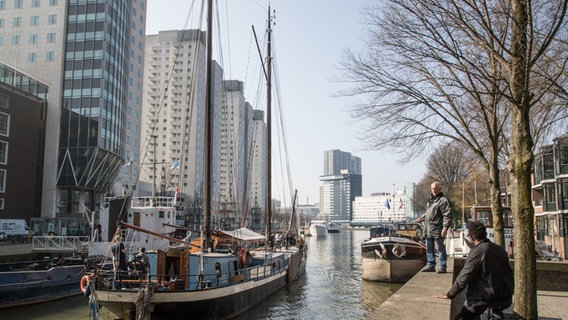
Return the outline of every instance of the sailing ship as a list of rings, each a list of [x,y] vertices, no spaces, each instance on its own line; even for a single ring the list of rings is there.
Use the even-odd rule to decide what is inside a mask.
[[[211,220],[211,180],[212,138],[211,63],[212,0],[208,0],[207,11],[206,124],[206,140],[204,170],[205,178],[203,208],[203,224],[198,236],[180,239],[140,227],[146,220],[156,216],[160,210],[164,213],[164,207],[147,205],[148,212],[135,218],[130,213],[133,209],[129,209],[129,223],[121,223],[122,227],[135,230],[148,235],[144,242],[165,239],[175,244],[156,250],[146,251],[140,260],[132,260],[137,267],[128,272],[117,270],[110,271],[92,270],[81,282],[83,290],[90,295],[91,301],[101,305],[121,319],[147,319],[150,315],[170,319],[193,317],[201,319],[227,319],[237,316],[295,280],[305,272],[307,249],[301,238],[294,245],[274,251],[271,239],[271,210],[270,165],[267,170],[267,183],[266,230],[264,235],[243,228],[232,231],[213,231]],[[270,47],[271,17],[269,8],[268,21],[268,56],[266,60],[267,96],[267,164],[270,164],[271,138],[270,125],[271,58]],[[298,229],[289,231],[296,235],[300,234]],[[170,208],[176,204],[171,203],[166,207]]]
[[[361,246],[362,268],[362,277],[364,280],[384,282],[403,283],[407,281],[411,278],[425,266],[426,262],[425,246],[419,242],[420,234],[420,224],[400,224],[396,227],[388,225],[374,226],[370,231],[370,238],[362,242]]]

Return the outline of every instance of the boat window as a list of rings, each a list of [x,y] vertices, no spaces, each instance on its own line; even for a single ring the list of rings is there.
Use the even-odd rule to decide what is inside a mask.
[[[219,262],[215,263],[215,271],[216,275],[218,278],[221,277],[221,267]]]
[[[165,216],[165,212],[163,211],[159,211],[159,218],[164,218]]]

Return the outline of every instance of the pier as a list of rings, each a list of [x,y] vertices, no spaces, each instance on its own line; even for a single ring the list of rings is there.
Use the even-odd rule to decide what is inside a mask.
[[[412,319],[422,319],[426,320],[437,319],[445,319],[452,320],[461,309],[465,296],[465,290],[453,300],[433,298],[434,294],[444,294],[449,290],[454,279],[465,262],[465,258],[456,258],[448,257],[448,274],[439,274],[431,272],[421,272],[417,274],[368,316],[366,320],[383,319],[401,320]],[[537,296],[539,319],[548,320],[567,319],[568,313],[568,264],[564,262],[555,262],[537,261],[537,288],[538,286]],[[506,319],[512,319],[513,311],[511,307],[505,311]],[[540,290],[541,286],[550,290]],[[511,261],[512,267],[514,267],[514,261]]]

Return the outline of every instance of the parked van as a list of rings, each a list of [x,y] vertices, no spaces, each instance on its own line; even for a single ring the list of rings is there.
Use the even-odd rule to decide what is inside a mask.
[[[29,235],[29,227],[24,219],[0,219],[0,233],[4,233],[6,236],[6,240],[10,241],[21,240],[26,239]]]

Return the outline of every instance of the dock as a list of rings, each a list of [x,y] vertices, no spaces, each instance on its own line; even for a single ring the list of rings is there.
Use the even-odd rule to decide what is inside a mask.
[[[465,290],[453,300],[433,298],[434,295],[447,293],[452,284],[454,276],[454,257],[448,257],[448,274],[439,274],[432,272],[419,272],[369,315],[366,320],[382,319],[401,320],[412,319],[419,320],[444,319],[453,320],[455,316],[461,309],[465,296]],[[562,291],[537,290],[537,298],[539,319],[546,320],[568,319],[568,290]],[[550,262],[550,265],[543,266],[539,263],[539,268],[546,268],[545,272],[549,273],[553,270],[568,270],[568,264],[564,262]],[[512,319],[513,312],[512,307],[505,311],[505,319]],[[561,278],[555,281],[566,282]],[[457,263],[463,264],[463,259]]]

